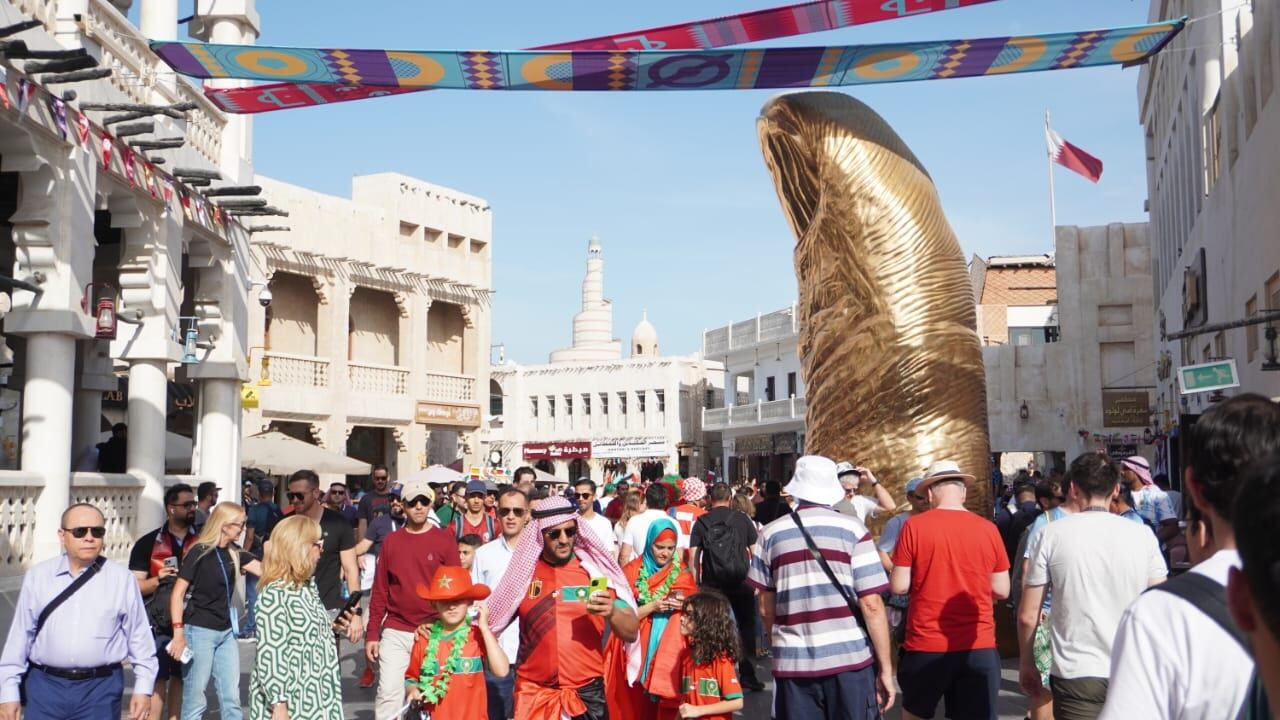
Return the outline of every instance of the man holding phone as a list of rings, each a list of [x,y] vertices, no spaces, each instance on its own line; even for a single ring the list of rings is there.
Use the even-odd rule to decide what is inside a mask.
[[[169,612],[171,591],[183,560],[194,544],[197,535],[194,529],[197,503],[193,487],[180,483],[169,487],[164,496],[166,523],[159,528],[140,537],[130,552],[129,569],[137,580],[156,641],[158,668],[155,692],[152,696],[150,717],[159,720],[166,717],[174,720],[178,717],[182,695],[182,669],[164,650],[172,639]],[[162,713],[167,698],[169,711],[167,716]]]
[[[593,531],[579,532],[584,527],[573,504],[565,497],[550,497],[535,504],[530,529],[523,533],[507,571],[489,601],[490,628],[499,635],[515,620],[544,629],[540,632],[522,633],[519,656],[523,661],[516,672],[516,720],[559,720],[563,715],[586,720],[602,720],[607,716],[602,645],[606,623],[625,643],[635,640],[639,624],[630,587],[620,567]]]

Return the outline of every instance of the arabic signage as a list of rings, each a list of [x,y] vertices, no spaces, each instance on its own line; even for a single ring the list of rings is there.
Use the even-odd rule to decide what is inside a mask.
[[[1137,444],[1123,444],[1109,443],[1106,447],[1108,458],[1116,462],[1139,454]]]
[[[621,459],[657,457],[666,457],[669,453],[666,439],[662,437],[654,438],[629,438],[609,439],[592,442],[592,452],[596,458]]]
[[[479,407],[470,405],[461,405],[422,401],[418,401],[416,407],[415,422],[420,424],[477,427],[481,424],[481,416]]]
[[[593,449],[591,441],[567,441],[565,442],[537,443],[525,443],[522,447],[523,459],[527,461],[591,458]]]
[[[1180,367],[1178,371],[1178,379],[1182,395],[1236,387],[1240,386],[1234,358],[1225,360]]]
[[[775,454],[796,454],[798,450],[797,435],[796,432],[775,434],[773,437],[773,450]]]
[[[736,438],[734,446],[734,450],[737,456],[756,455],[768,455],[774,453],[774,440],[772,435],[764,434],[766,435],[758,435],[744,436]]]
[[[1146,390],[1132,391],[1118,391],[1104,390],[1102,393],[1103,427],[1143,427],[1149,425],[1151,413],[1149,395]]]

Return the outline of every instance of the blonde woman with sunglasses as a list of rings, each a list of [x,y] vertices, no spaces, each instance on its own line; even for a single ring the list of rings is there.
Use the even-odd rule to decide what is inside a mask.
[[[237,641],[239,615],[232,601],[237,577],[245,571],[259,576],[262,572],[261,562],[235,544],[245,529],[246,511],[239,504],[227,502],[215,506],[182,567],[171,596],[171,616],[173,620],[173,639],[167,650],[175,660],[182,662],[185,649],[191,651],[188,660],[183,663],[183,689],[182,720],[197,720],[204,717],[206,706],[205,691],[212,676],[222,719],[239,720],[243,717],[239,697],[240,662]]]
[[[249,694],[249,720],[342,720],[339,665],[332,627],[313,578],[322,547],[320,524],[308,517],[295,515],[280,522],[274,530],[265,554],[257,607],[258,639],[257,657],[251,674]]]

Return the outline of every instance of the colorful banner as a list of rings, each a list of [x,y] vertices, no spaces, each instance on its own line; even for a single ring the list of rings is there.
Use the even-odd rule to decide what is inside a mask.
[[[151,44],[158,54],[178,72],[200,78],[268,79],[345,84],[361,83],[468,90],[616,91],[664,91],[830,87],[1006,74],[1141,62],[1154,53],[1182,29],[1184,20],[1140,26],[1045,35],[838,47],[798,47],[733,50],[661,51],[357,51],[165,42]]]
[[[672,50],[724,47],[884,21],[986,3],[995,0],[811,0],[806,2],[726,16],[549,45],[535,46],[531,50],[569,49],[576,50]],[[321,83],[276,83],[258,87],[219,89],[205,88],[206,95],[222,110],[233,113],[258,113],[290,108],[311,106],[423,91],[430,88],[345,85],[338,87]]]

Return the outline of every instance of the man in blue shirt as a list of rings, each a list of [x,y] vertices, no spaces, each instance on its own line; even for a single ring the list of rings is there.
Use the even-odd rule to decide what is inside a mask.
[[[106,529],[104,516],[95,506],[77,503],[64,512],[58,534],[65,553],[33,566],[25,576],[11,628],[0,659],[0,720],[18,720],[20,688],[25,675],[27,704],[23,715],[26,720],[52,720],[71,717],[80,720],[118,720],[121,716],[123,685],[122,660],[129,659],[134,671],[134,684],[128,716],[131,720],[147,720],[157,671],[156,647],[136,579],[126,567],[101,557]],[[44,608],[86,572],[95,573],[48,616],[48,622],[37,631],[38,619]]]

